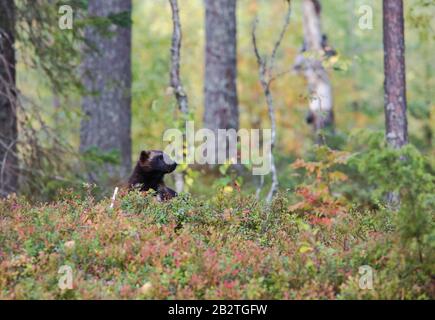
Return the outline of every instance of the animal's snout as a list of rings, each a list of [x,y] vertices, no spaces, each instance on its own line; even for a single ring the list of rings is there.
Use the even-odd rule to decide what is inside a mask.
[[[172,164],[168,165],[167,166],[167,173],[171,173],[172,172],[176,169],[177,165],[178,164],[173,161]]]
[[[174,160],[170,159],[172,158],[166,154],[163,154],[163,159],[166,165],[168,165],[172,166],[172,165],[176,164]]]
[[[164,154],[163,158],[166,166],[167,166],[168,172],[171,172],[175,170],[178,164],[172,159],[168,155]]]

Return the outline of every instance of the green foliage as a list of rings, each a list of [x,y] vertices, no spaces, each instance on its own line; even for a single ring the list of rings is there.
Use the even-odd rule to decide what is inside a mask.
[[[94,17],[87,14],[88,0],[39,1],[17,0],[16,5],[17,75],[20,101],[18,105],[20,138],[19,142],[21,175],[21,192],[33,199],[46,200],[55,198],[63,188],[79,188],[83,181],[90,180],[83,173],[87,167],[94,171],[101,170],[104,163],[118,163],[119,154],[102,154],[95,150],[91,150],[83,155],[79,154],[78,149],[79,134],[78,130],[82,116],[80,112],[80,96],[86,93],[92,95],[82,85],[79,69],[84,48],[94,49],[94,44],[85,41],[84,32],[87,27],[95,27],[110,38],[109,26],[116,25],[126,27],[131,25],[130,12],[122,12],[105,17]],[[69,5],[73,8],[74,21],[72,30],[59,29],[60,5]],[[104,189],[112,184],[107,183],[100,188]]]
[[[83,153],[84,160],[94,166],[93,170],[94,169],[99,166],[106,164],[111,164],[115,165],[120,163],[120,154],[119,150],[113,150],[109,152],[104,152],[99,149],[100,148],[94,147],[89,149]]]
[[[435,40],[435,34],[430,32],[434,25],[433,20],[433,16],[435,12],[435,0],[415,0],[413,5],[410,9],[407,17],[409,20],[411,25],[419,31],[420,38],[424,41],[430,41],[430,39]]]
[[[435,213],[434,207],[435,203],[435,176],[428,162],[414,146],[410,144],[398,150],[390,148],[386,145],[382,134],[365,135],[360,132],[357,139],[352,140],[355,149],[361,150],[350,158],[349,165],[356,169],[365,186],[371,190],[370,196],[374,202],[386,202],[387,198],[392,196],[398,198],[398,203],[392,205],[397,212],[395,224],[400,236],[400,240],[409,245],[406,257],[416,254],[421,261],[423,260],[423,252],[432,250],[434,245],[433,237]]]
[[[80,53],[79,46],[83,41],[82,33],[85,26],[80,18],[83,8],[78,1],[71,1],[66,3],[73,5],[76,12],[74,28],[71,30],[61,30],[58,26],[59,15],[57,6],[49,2],[44,3],[26,0],[15,1],[17,14],[16,15],[17,39],[20,45],[18,49],[21,55],[21,62],[26,64],[31,68],[42,70],[49,81],[56,94],[63,94],[70,93],[74,90],[81,90],[82,86],[77,74],[70,71],[75,69],[80,63]]]

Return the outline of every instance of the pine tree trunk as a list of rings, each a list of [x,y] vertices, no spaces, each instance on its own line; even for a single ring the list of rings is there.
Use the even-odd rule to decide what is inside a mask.
[[[236,23],[236,0],[205,0],[206,16],[206,41],[205,64],[205,85],[204,92],[205,96],[204,127],[214,130],[219,129],[228,129],[232,128],[237,130],[239,125],[239,118],[237,88],[236,82],[237,76],[237,41],[236,36],[237,32]]]
[[[14,1],[10,0],[0,0],[0,197],[5,196],[18,190],[18,181],[19,171],[17,154],[17,142],[18,134],[16,110],[17,112],[16,85],[16,65],[14,43],[15,45],[15,14]]]
[[[84,82],[85,87],[90,93],[83,98],[82,106],[84,115],[81,127],[81,151],[84,152],[95,147],[102,152],[120,151],[120,166],[112,165],[107,165],[101,168],[110,178],[117,179],[127,177],[131,169],[131,25],[123,26],[112,24],[109,29],[111,35],[103,34],[94,27],[88,27],[85,32],[85,36],[90,45],[83,62]],[[130,15],[132,7],[131,0],[89,0],[88,12],[90,16],[106,17],[126,12]],[[98,182],[102,172],[94,173],[89,178],[94,182]]]
[[[312,124],[317,137],[319,137],[318,133],[325,128],[333,128],[334,121],[332,85],[327,72],[322,64],[322,57],[326,54],[325,47],[327,46],[324,35],[322,31],[321,18],[321,8],[319,0],[303,0],[302,4],[303,16],[304,38],[304,47],[302,53],[297,59],[296,68],[300,70],[307,80],[309,93],[309,115],[306,120]]]
[[[386,138],[389,145],[394,148],[400,148],[408,142],[407,121],[406,108],[407,110],[406,87],[405,52],[404,27],[403,4],[402,0],[383,0],[384,30],[384,55],[385,89],[385,107],[386,129]]]

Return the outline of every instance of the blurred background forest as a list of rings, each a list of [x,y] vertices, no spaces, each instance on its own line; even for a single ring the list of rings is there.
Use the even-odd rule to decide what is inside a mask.
[[[74,30],[61,30],[57,27],[58,7],[52,2],[37,2],[33,4],[17,1],[24,21],[33,21],[28,29],[22,22],[22,31],[17,43],[17,82],[24,110],[36,110],[41,122],[32,119],[26,126],[33,126],[30,136],[45,148],[48,161],[41,161],[42,155],[37,156],[37,163],[28,163],[23,166],[38,168],[38,173],[32,172],[27,182],[23,179],[22,192],[49,199],[62,187],[76,187],[86,179],[80,166],[85,162],[98,166],[103,162],[120,161],[120,154],[92,153],[84,160],[72,155],[80,148],[80,123],[84,116],[82,106],[83,89],[75,77],[79,69],[83,45],[83,30],[90,25],[107,27],[107,22],[94,20],[86,13],[87,1],[64,1],[75,9]],[[332,84],[335,121],[335,134],[328,144],[335,149],[346,149],[349,135],[357,129],[383,131],[385,127],[383,81],[382,2],[375,0],[323,0],[321,17],[324,33],[337,53],[326,65]],[[162,137],[164,130],[177,125],[177,103],[169,89],[170,51],[173,28],[169,3],[164,0],[134,0],[132,4],[132,39],[131,154],[134,163],[142,149],[163,149]],[[276,56],[276,71],[286,73],[272,84],[277,124],[277,140],[275,155],[278,167],[280,189],[285,190],[294,187],[298,182],[290,165],[296,158],[309,156],[314,144],[312,126],[306,123],[309,96],[305,77],[292,70],[304,40],[301,1],[292,1],[291,22]],[[434,164],[435,153],[433,133],[435,127],[434,110],[434,89],[435,83],[433,59],[434,42],[433,1],[411,0],[405,2],[405,26],[409,136],[412,143]],[[241,128],[270,128],[265,97],[262,90],[251,35],[253,20],[258,16],[258,43],[263,52],[270,52],[283,24],[287,6],[285,1],[252,1],[238,0],[237,5],[237,89]],[[197,124],[202,122],[204,109],[205,37],[205,12],[203,0],[179,2],[183,36],[181,52],[181,78],[189,100],[190,111]],[[205,175],[192,173],[190,191],[196,194],[211,192],[210,179]],[[363,4],[373,8],[373,30],[363,30],[358,25]],[[248,192],[255,190],[257,181],[248,178],[250,182],[242,189]],[[32,27],[41,29],[30,32]]]
[[[0,298],[11,299],[328,299],[433,299],[435,295],[435,141],[435,79],[434,74],[435,0],[178,0],[156,0],[0,0]],[[156,202],[154,195],[121,189],[116,199],[108,196],[127,179],[142,150],[164,149],[163,134],[168,128],[183,128],[185,120],[195,120],[195,128],[275,128],[277,136],[272,154],[276,169],[262,179],[251,174],[251,169],[225,164],[211,168],[181,165],[165,179],[168,185],[184,191],[170,201]],[[59,284],[60,267],[70,266],[75,278],[67,289]],[[377,272],[374,279],[361,283],[361,271]]]

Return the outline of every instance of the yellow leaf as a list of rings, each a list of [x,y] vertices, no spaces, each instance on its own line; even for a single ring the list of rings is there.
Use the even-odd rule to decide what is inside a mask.
[[[331,64],[332,65],[339,61],[339,57],[336,55],[337,56],[332,56],[329,60]]]
[[[223,190],[225,194],[226,193],[231,193],[233,190],[234,189],[230,186],[225,186]]]
[[[152,289],[152,284],[149,282],[145,283],[139,290],[141,294],[146,295],[150,293]]]
[[[336,171],[334,172],[329,173],[329,178],[334,181],[344,181],[348,178],[344,173]]]
[[[310,247],[305,245],[302,245],[299,250],[300,253],[304,253],[313,251],[313,248]]]
[[[192,178],[187,176],[185,179],[185,181],[188,186],[192,186],[194,181]]]

